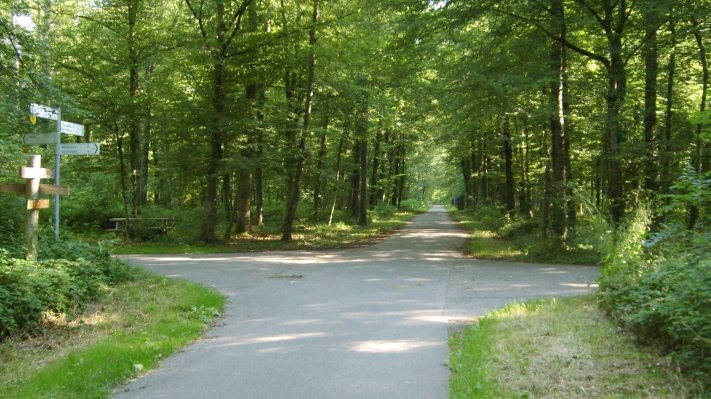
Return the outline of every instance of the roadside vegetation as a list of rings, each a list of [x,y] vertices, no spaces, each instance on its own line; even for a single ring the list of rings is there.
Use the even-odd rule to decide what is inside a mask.
[[[600,309],[594,295],[557,300],[547,300],[513,304],[488,314],[471,327],[453,336],[450,341],[451,395],[452,399],[475,398],[560,398],[691,398],[699,387],[682,377],[674,360],[651,349],[640,349],[631,334],[623,331]]]
[[[0,398],[106,398],[117,385],[156,366],[159,361],[198,337],[219,314],[224,305],[225,298],[209,289],[187,281],[158,277],[110,258],[106,250],[76,242],[45,245],[38,263],[12,258],[6,249],[0,253],[0,333]]]
[[[554,246],[530,233],[540,229],[540,219],[513,220],[488,207],[452,213],[473,236],[467,250],[471,255],[482,258],[559,263],[597,263],[601,265],[600,289],[590,297],[512,305],[488,315],[464,332],[452,337],[452,397],[457,398],[517,397],[567,398],[572,397],[674,397],[711,398],[711,244],[709,232],[711,209],[711,179],[690,171],[680,177],[669,194],[655,201],[641,198],[625,222],[613,228],[602,213],[592,207],[578,217],[577,231],[565,242]],[[699,212],[700,217],[692,227],[688,223],[689,212]]]
[[[259,226],[253,226],[249,232],[231,235],[218,242],[210,243],[197,242],[193,239],[194,233],[192,219],[188,216],[177,221],[175,228],[166,235],[155,235],[148,237],[125,240],[121,235],[110,235],[113,243],[112,252],[116,254],[200,253],[221,253],[290,250],[309,250],[343,248],[368,244],[387,237],[390,233],[402,227],[413,215],[427,210],[427,204],[414,201],[410,201],[407,206],[403,206],[399,209],[389,205],[381,205],[370,211],[367,225],[359,225],[350,214],[339,212],[330,225],[324,221],[314,221],[305,215],[297,220],[291,241],[286,242],[281,239],[281,228],[278,219],[270,220]]]
[[[460,210],[452,210],[451,215],[471,234],[464,252],[474,257],[494,260],[570,264],[598,264],[603,257],[600,249],[603,237],[608,233],[609,225],[594,218],[583,218],[579,222],[576,231],[563,243],[541,239],[543,224],[541,218],[531,218],[503,216],[501,209],[489,206],[479,206]]]
[[[221,312],[225,299],[214,291],[190,282],[156,276],[142,269],[129,266],[111,257],[109,253],[204,253],[273,250],[337,248],[368,244],[383,238],[406,223],[413,215],[426,209],[424,204],[418,203],[411,208],[398,211],[395,207],[380,206],[371,211],[367,227],[349,223],[348,216],[341,215],[332,225],[311,222],[306,217],[298,220],[292,242],[281,241],[277,229],[268,224],[241,235],[233,235],[226,241],[209,244],[189,240],[191,221],[186,215],[176,221],[176,228],[165,235],[147,235],[126,241],[111,234],[95,231],[96,236],[89,237],[86,230],[66,225],[60,242],[55,242],[50,231],[42,231],[39,261],[26,261],[18,233],[0,237],[0,373],[0,398],[105,398],[120,384],[155,367],[159,361],[199,337]]]

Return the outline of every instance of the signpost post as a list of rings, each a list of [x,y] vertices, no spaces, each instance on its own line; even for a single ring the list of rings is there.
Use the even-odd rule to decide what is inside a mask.
[[[39,213],[41,209],[49,207],[49,199],[40,199],[40,195],[54,194],[56,199],[59,195],[69,195],[69,187],[56,185],[47,185],[40,183],[40,179],[46,179],[55,177],[50,170],[41,167],[41,155],[31,155],[26,166],[20,167],[20,177],[27,180],[25,184],[6,184],[0,185],[0,191],[7,192],[13,192],[26,195],[27,201],[27,208],[28,212],[25,230],[26,255],[28,260],[36,260],[38,251],[38,235]]]
[[[32,118],[40,118],[54,120],[57,122],[55,133],[41,134],[43,133],[26,134],[23,138],[23,143],[27,145],[34,145],[51,144],[55,145],[55,170],[54,175],[55,191],[51,193],[55,195],[54,208],[54,230],[55,240],[59,240],[60,195],[64,195],[59,187],[60,181],[60,161],[62,155],[99,155],[100,151],[100,144],[94,143],[61,144],[61,133],[77,136],[83,136],[84,132],[84,127],[83,125],[61,120],[61,108],[54,108],[34,103],[30,105],[29,111]]]

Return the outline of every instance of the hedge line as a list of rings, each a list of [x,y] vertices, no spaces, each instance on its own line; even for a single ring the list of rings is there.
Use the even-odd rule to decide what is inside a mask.
[[[6,250],[0,249],[0,338],[13,334],[32,333],[38,329],[46,311],[63,312],[82,307],[87,301],[95,298],[103,286],[107,286],[130,279],[133,274],[127,266],[111,258],[108,252],[95,246],[79,242],[67,242],[44,247],[41,253],[42,259],[38,261],[31,261],[15,258]]]
[[[706,226],[698,225],[692,230],[677,226],[668,226],[650,234],[649,230],[653,223],[652,213],[645,207],[640,207],[632,220],[617,232],[605,262],[600,281],[600,296],[603,307],[629,329],[643,342],[650,343],[670,353],[676,358],[680,368],[700,384],[705,392],[711,391],[711,236]]]

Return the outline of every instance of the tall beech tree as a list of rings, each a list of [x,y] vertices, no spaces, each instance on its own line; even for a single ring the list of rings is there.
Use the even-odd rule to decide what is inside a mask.
[[[198,3],[190,0],[185,0],[186,4],[195,20],[200,34],[203,40],[203,45],[212,63],[212,88],[211,99],[212,111],[208,128],[209,132],[210,152],[207,162],[206,175],[207,182],[204,194],[204,217],[199,238],[204,242],[216,242],[216,235],[215,231],[218,220],[218,189],[220,174],[220,163],[223,157],[223,141],[225,133],[225,123],[227,108],[228,63],[236,55],[233,44],[238,39],[242,26],[242,19],[252,0],[245,0],[234,2],[227,0],[218,0],[214,2],[203,0]]]

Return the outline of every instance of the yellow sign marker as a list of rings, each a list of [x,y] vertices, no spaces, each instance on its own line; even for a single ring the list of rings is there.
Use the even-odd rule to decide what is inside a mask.
[[[31,124],[34,125],[37,123],[37,117],[34,115],[30,115],[29,118]]]

